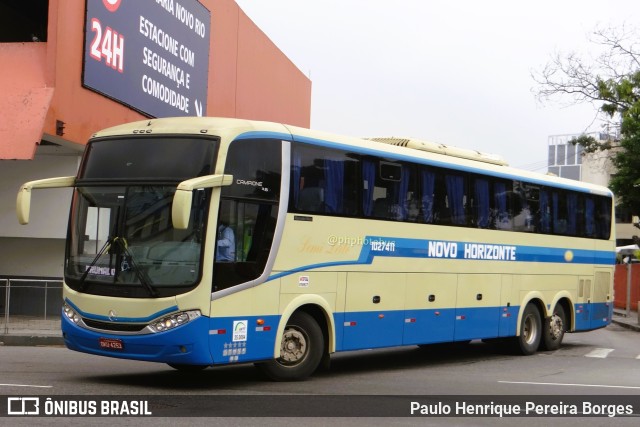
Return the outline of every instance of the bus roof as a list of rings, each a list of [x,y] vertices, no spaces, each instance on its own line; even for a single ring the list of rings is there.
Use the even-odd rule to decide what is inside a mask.
[[[355,151],[380,156],[384,156],[401,161],[411,161],[500,177],[579,190],[604,195],[613,196],[608,188],[593,184],[509,167],[504,159],[495,155],[409,138],[360,138],[344,136],[279,123],[230,118],[200,117],[174,117],[168,118],[150,119],[119,125],[96,132],[91,138],[96,138],[123,135],[156,134],[183,134],[216,135],[230,142],[238,137],[245,139],[251,137],[269,137],[286,139],[341,149],[351,149]]]
[[[509,165],[502,157],[497,155],[478,151],[449,146],[443,144],[411,138],[385,137],[375,137],[373,138],[365,138],[370,140],[417,150],[447,155],[447,156],[458,157],[503,166]]]

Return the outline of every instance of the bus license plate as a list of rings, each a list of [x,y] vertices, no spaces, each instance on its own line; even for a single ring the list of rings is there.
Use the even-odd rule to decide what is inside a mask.
[[[115,350],[119,351],[124,350],[124,344],[122,340],[118,339],[104,338],[100,338],[99,340],[99,344],[102,349],[113,350]]]

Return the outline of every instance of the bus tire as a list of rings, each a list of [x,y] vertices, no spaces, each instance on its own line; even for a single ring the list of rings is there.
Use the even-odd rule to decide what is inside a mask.
[[[287,323],[281,341],[281,356],[276,359],[257,364],[258,368],[269,378],[276,381],[290,381],[303,380],[312,374],[318,367],[322,359],[324,351],[324,338],[321,328],[312,316],[304,312],[295,312]]]
[[[515,337],[515,347],[516,351],[523,355],[533,355],[539,348],[542,336],[542,323],[540,313],[536,306],[530,303],[525,307],[520,324],[520,335]]]
[[[552,314],[549,318],[545,319],[543,330],[541,345],[542,350],[552,351],[556,350],[560,347],[567,327],[565,311],[561,304],[556,304]]]

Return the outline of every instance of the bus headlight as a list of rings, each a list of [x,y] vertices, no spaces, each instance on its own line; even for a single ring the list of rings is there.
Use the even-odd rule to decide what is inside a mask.
[[[77,324],[79,323],[81,319],[80,317],[71,306],[64,302],[63,307],[63,311],[64,315],[74,323]]]
[[[169,315],[155,321],[148,325],[149,329],[154,332],[163,332],[177,327],[185,324],[201,316],[201,312],[198,310],[192,310],[190,311],[180,312]]]

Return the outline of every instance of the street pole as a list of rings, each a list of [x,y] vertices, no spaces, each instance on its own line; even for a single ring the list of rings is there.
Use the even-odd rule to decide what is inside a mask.
[[[630,317],[631,305],[631,291],[632,269],[632,264],[630,258],[627,264],[627,282],[626,303],[626,317],[628,318]]]

